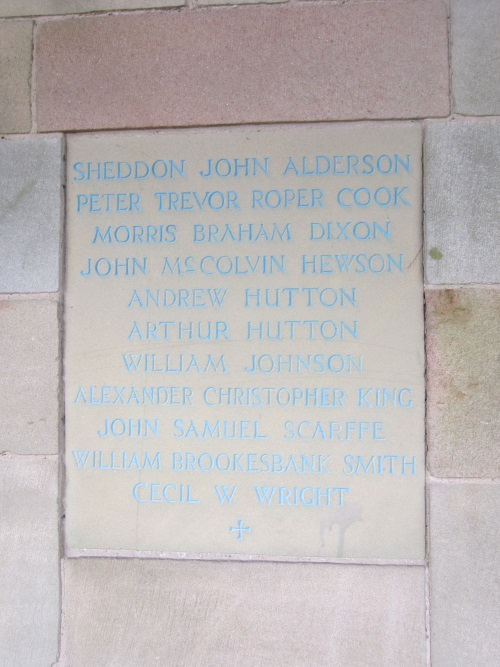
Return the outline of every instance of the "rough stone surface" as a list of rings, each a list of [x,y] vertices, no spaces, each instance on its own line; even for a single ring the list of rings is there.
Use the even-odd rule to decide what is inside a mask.
[[[432,667],[463,667],[474,665],[487,667],[497,665],[500,652],[500,634],[496,631],[500,625],[500,591],[498,579],[500,564],[498,545],[500,536],[498,517],[500,510],[500,484],[454,483],[432,483],[430,489],[431,633]]]
[[[61,179],[62,175],[62,140],[57,137],[45,138],[13,139],[0,141],[0,181],[2,185],[0,192],[0,291],[9,293],[18,292],[44,292],[57,291],[59,286],[60,238],[62,203]]]
[[[496,0],[451,0],[451,56],[453,107],[455,112],[468,115],[500,115],[500,3]]]
[[[199,6],[206,6],[229,5],[257,4],[262,3],[262,0],[197,0],[196,4]],[[289,0],[265,0],[265,4],[270,4],[283,2],[287,2]]]
[[[426,292],[427,316],[428,407],[427,412],[428,434],[428,461],[431,473],[439,477],[500,477],[500,450],[498,446],[500,391],[498,380],[500,372],[500,289],[465,288],[430,290]]]
[[[278,2],[287,2],[290,0],[193,0],[198,6],[209,5],[215,6],[216,5],[231,5],[252,4],[263,3],[268,4]],[[347,1],[352,3],[373,2],[391,2],[391,0],[330,0],[331,3],[339,4],[343,4]],[[423,1],[421,0],[400,0],[398,1],[408,2]],[[447,2],[450,0],[431,0],[435,2]]]
[[[32,33],[32,21],[20,21],[18,22],[7,22],[0,24],[0,133],[16,133],[29,132],[31,127],[30,77],[31,73]]]
[[[49,667],[57,659],[59,628],[59,556],[57,500],[58,494],[58,463],[55,457],[51,460],[41,458],[26,460],[22,458],[11,459],[0,456],[0,596],[0,664],[10,667]]]
[[[41,454],[58,453],[58,340],[57,303],[49,301],[13,300],[0,300],[0,339],[2,343],[0,355],[2,371],[0,375],[0,450],[25,454]]]
[[[249,667],[266,666],[311,667],[385,665],[389,667],[416,667],[425,665],[424,616],[424,571],[421,567],[331,566],[307,564],[249,563],[89,559],[69,560],[64,565],[64,593],[62,666],[83,667],[102,665],[109,667],[146,667],[162,664],[204,667],[208,665]]]
[[[146,9],[164,7],[180,6],[185,4],[184,0],[34,0],[0,0],[0,17],[9,17],[32,16],[65,14],[117,10]]]
[[[48,22],[38,26],[36,47],[38,127],[43,130],[57,130],[168,126],[256,122],[428,117],[449,114],[446,11],[443,5],[425,2],[389,2],[336,5],[269,6],[204,9],[193,12],[164,12],[106,17],[87,17]]]
[[[427,284],[452,284],[500,282],[500,265],[498,249],[500,245],[500,227],[498,217],[498,203],[500,195],[500,120],[484,120],[480,121],[457,121],[449,123],[434,122],[427,124],[424,155],[426,248],[425,256]]]

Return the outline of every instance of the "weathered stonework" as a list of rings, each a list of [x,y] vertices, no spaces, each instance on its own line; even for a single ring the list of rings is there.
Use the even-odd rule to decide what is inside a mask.
[[[1,591],[0,620],[0,664],[15,667],[38,667],[52,664],[57,658],[59,630],[59,541],[58,535],[59,519],[57,506],[58,492],[58,462],[56,458],[47,459],[42,457],[36,459],[10,458],[0,455],[0,547],[2,555],[0,562],[0,587]]]
[[[61,137],[21,138],[0,141],[0,179],[2,186],[0,193],[0,292],[9,293],[38,292],[55,292],[59,289],[61,229],[63,205],[62,170],[63,144]]]
[[[0,24],[0,133],[16,133],[29,132],[31,128],[31,113],[30,90],[32,39],[33,25],[31,21],[18,21]]]
[[[431,643],[433,667],[448,667],[454,665],[496,665],[500,649],[499,635],[495,630],[499,623],[498,586],[497,575],[500,564],[498,547],[499,533],[498,515],[500,508],[500,484],[462,483],[448,483],[432,482],[430,486],[430,539]]]
[[[0,469],[0,664],[9,667],[73,667],[234,666],[451,667],[492,666],[498,663],[498,529],[499,475],[498,433],[499,229],[498,208],[500,173],[500,3],[496,0],[339,0],[319,1],[187,0],[0,0]],[[65,488],[59,486],[57,453],[65,416],[59,402],[59,338],[65,324],[57,317],[66,302],[62,215],[64,138],[39,132],[162,128],[182,136],[186,127],[229,132],[228,125],[286,124],[345,122],[373,129],[402,121],[425,126],[425,249],[410,260],[415,271],[423,256],[427,281],[428,455],[428,565],[227,562],[157,559],[142,551],[127,560],[103,549],[99,558],[58,552],[65,535]],[[119,181],[99,182],[119,192]],[[326,252],[335,252],[340,243],[333,239]],[[367,219],[368,210],[360,208],[356,219]],[[368,251],[371,240],[360,242],[360,252]],[[337,442],[334,453],[343,452],[345,442]],[[112,256],[118,246],[101,246]],[[336,178],[327,183],[335,194]]]
[[[202,9],[195,12],[178,12],[69,19],[39,25],[35,47],[37,124],[41,131],[207,125],[291,121],[309,121],[446,116],[449,110],[447,65],[446,12],[441,4],[388,2],[338,5],[320,4]],[[362,33],[364,38],[350,39],[349,35]]]
[[[60,15],[78,13],[99,12],[123,10],[143,10],[148,9],[181,6],[185,4],[184,0],[34,0],[0,0],[0,17],[40,16],[49,15]]]
[[[492,288],[463,288],[459,289],[431,290],[426,291],[428,394],[427,414],[428,434],[428,464],[432,475],[440,477],[470,477],[491,478],[500,476],[500,452],[498,446],[500,390],[498,386],[500,337],[500,290]]]
[[[58,392],[59,380],[58,305],[55,301],[19,300],[0,299],[0,337],[2,344],[0,353],[2,369],[0,380],[0,451],[14,452],[22,454],[57,454],[59,446]]]
[[[221,563],[213,562],[89,559],[70,559],[64,565],[65,592],[64,627],[61,664],[76,667],[103,664],[110,666],[153,664],[157,661],[173,665],[207,665],[252,667],[256,665],[301,667],[305,664],[324,667],[334,664],[366,667],[368,654],[370,664],[415,667],[425,666],[424,615],[424,568],[263,563]]]
[[[425,253],[425,267],[427,284],[447,284],[490,283],[500,282],[500,263],[498,259],[498,248],[500,244],[500,226],[498,222],[498,200],[500,196],[500,119],[491,119],[472,122],[432,122],[427,124],[425,134],[424,161]]]
[[[471,115],[500,115],[500,48],[498,36],[500,32],[500,6],[497,0],[451,0],[451,57],[452,79],[453,111],[460,114]]]

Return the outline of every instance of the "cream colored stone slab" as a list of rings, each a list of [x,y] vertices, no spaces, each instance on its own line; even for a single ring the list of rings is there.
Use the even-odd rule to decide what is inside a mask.
[[[243,557],[421,559],[424,553],[424,413],[421,241],[421,131],[416,124],[312,128],[124,133],[70,136],[68,166],[68,237],[65,362],[67,463],[67,547],[73,549],[144,551]]]

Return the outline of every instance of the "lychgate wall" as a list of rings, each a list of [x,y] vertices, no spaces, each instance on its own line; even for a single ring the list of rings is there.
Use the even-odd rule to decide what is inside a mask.
[[[499,229],[500,123],[500,5],[497,0],[370,0],[252,3],[133,0],[0,0],[0,472],[0,665],[85,667],[162,665],[203,667],[238,665],[355,666],[496,665],[500,651],[498,636],[499,389],[500,297]],[[66,136],[74,132],[267,124],[342,123],[347,121],[375,127],[384,122],[415,122],[423,128],[423,193],[427,398],[427,544],[425,564],[231,562],[111,557],[66,557],[64,543],[65,503],[62,311],[64,302]]]

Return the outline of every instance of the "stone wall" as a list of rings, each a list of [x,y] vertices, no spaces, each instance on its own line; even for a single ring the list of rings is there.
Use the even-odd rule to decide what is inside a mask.
[[[498,665],[498,529],[500,460],[498,435],[500,312],[499,212],[500,152],[500,5],[497,0],[399,0],[291,1],[239,6],[228,0],[0,0],[0,334],[1,338],[0,411],[0,664],[6,666],[117,667],[169,666],[397,666]],[[403,565],[223,562],[64,557],[64,475],[59,454],[64,448],[61,310],[64,298],[64,187],[65,133],[117,129],[274,123],[411,120],[424,126],[424,261],[426,284],[428,543],[426,565]]]

